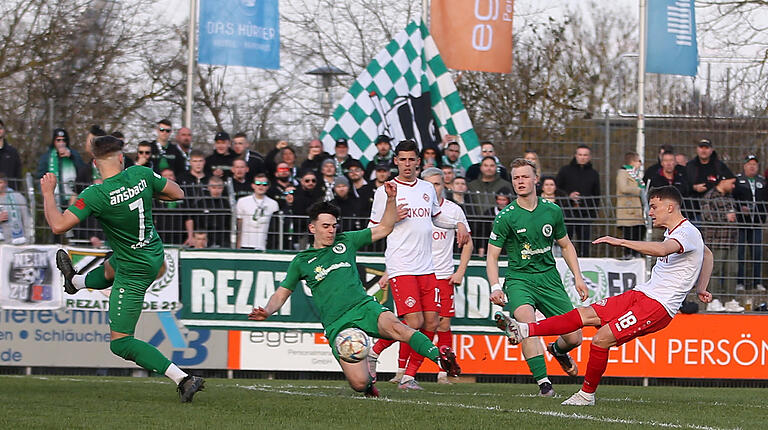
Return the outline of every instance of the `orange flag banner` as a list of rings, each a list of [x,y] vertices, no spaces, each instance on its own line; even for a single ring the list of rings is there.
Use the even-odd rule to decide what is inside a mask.
[[[513,0],[431,0],[431,26],[430,31],[447,66],[454,69],[492,72],[499,73],[510,73],[512,65],[512,40]]]

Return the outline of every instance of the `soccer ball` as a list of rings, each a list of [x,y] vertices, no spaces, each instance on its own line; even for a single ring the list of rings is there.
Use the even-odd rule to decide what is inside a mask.
[[[371,345],[371,341],[368,335],[358,328],[348,328],[341,331],[336,337],[334,342],[336,350],[340,358],[345,361],[351,363],[356,363],[366,358],[369,352]]]

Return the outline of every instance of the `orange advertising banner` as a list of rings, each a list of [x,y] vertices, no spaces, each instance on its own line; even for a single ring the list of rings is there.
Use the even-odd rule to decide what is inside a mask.
[[[668,327],[654,334],[638,338],[620,347],[611,349],[605,376],[635,377],[688,378],[768,379],[768,317],[757,315],[677,315]],[[469,374],[500,374],[523,375],[530,374],[520,347],[509,345],[504,337],[495,335],[460,335],[453,336],[457,357],[464,373]],[[589,355],[590,338],[597,331],[593,328],[585,328],[583,345],[570,353],[579,366],[579,375],[584,376]],[[557,363],[549,354],[545,353],[549,374],[556,375],[564,374]],[[438,372],[437,366],[426,360],[421,372]],[[552,342],[556,337],[546,337],[543,342]]]
[[[432,0],[431,7],[430,32],[436,43],[442,58],[447,66],[454,69],[492,72],[499,73],[510,73],[512,65],[512,40],[513,0]]]

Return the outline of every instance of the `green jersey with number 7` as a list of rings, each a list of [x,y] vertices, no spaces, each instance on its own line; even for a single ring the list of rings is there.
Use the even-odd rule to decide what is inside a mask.
[[[151,209],[153,196],[162,191],[168,181],[147,167],[135,165],[114,176],[107,178],[100,184],[94,184],[82,191],[75,202],[68,209],[82,221],[90,215],[95,216],[100,222],[110,246],[114,252],[118,262],[126,264],[137,264],[143,269],[147,263],[163,256],[163,245],[154,227]]]

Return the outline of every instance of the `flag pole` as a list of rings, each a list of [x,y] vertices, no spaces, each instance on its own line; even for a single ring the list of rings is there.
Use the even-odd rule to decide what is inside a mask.
[[[422,0],[422,20],[428,28],[428,16],[429,4],[429,0]]]
[[[640,38],[639,43],[640,49],[638,65],[638,69],[637,120],[637,132],[636,151],[639,155],[642,161],[644,161],[645,155],[645,134],[644,111],[644,97],[645,75],[647,47],[646,45],[647,31],[647,0],[640,0],[639,25]]]
[[[188,56],[187,73],[186,92],[185,109],[184,126],[188,128],[192,129],[193,91],[194,74],[195,58],[194,59],[196,41],[195,34],[197,15],[197,0],[190,0],[189,22],[188,37]]]

